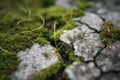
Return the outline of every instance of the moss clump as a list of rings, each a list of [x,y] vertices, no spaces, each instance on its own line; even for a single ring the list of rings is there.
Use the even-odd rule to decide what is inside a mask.
[[[76,0],[75,2],[78,7],[79,8],[84,10],[85,9],[91,7],[90,2],[89,4],[88,0]]]
[[[80,61],[81,61],[81,58],[74,55],[74,51],[72,49],[68,49],[68,51],[67,49],[64,55],[69,58],[66,58],[66,60],[64,64],[65,67],[73,63],[73,62]]]
[[[51,6],[51,7],[44,9],[40,9],[36,10],[37,13],[42,15],[45,19],[46,20],[53,20],[66,21],[70,19],[72,17],[80,16],[84,14],[85,13],[81,10],[77,10],[71,9],[60,7],[55,6]]]
[[[17,62],[18,64],[17,58],[15,54],[13,54],[2,52],[0,50],[0,80],[9,80],[11,79],[7,76],[10,75],[12,72],[13,71],[16,69],[17,69]]]
[[[101,34],[102,42],[107,45],[112,44],[114,41],[119,40],[120,40],[120,29],[119,28],[115,28],[112,22],[113,21],[105,21],[102,26],[102,32],[99,34]]]
[[[55,73],[59,73],[58,72],[62,66],[61,62],[58,61],[58,62],[53,65],[52,65],[49,67],[40,71],[40,73],[38,75],[34,76],[32,80],[53,80],[52,76],[55,75],[53,76],[58,75]]]
[[[71,46],[61,41],[57,41],[56,43],[58,48],[59,48],[59,52],[62,58],[64,68],[65,67],[66,67],[76,61],[81,61],[83,59],[79,57],[74,54],[74,51],[73,46]]]

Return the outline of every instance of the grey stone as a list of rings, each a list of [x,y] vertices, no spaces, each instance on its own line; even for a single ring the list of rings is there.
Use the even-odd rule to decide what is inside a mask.
[[[104,71],[116,70],[117,72],[119,70],[120,72],[120,41],[116,41],[114,44],[110,45],[104,49],[98,57],[97,57],[96,61],[99,67]]]
[[[113,23],[117,26],[115,27],[119,27],[120,29],[120,12],[116,11],[106,11],[106,13],[104,12],[105,13],[100,13],[100,14],[104,19],[113,21]]]
[[[120,80],[120,73],[116,74],[111,73],[107,74],[103,76],[102,76],[100,80]]]
[[[103,21],[98,15],[88,12],[87,11],[83,17],[81,17],[80,21],[87,24],[92,28],[96,29],[97,31],[101,31],[101,26],[103,22]]]
[[[40,70],[48,67],[51,65],[55,64],[58,60],[58,57],[55,52],[53,47],[50,45],[40,46],[39,44],[35,43],[31,48],[26,50],[27,51],[21,51],[17,53],[18,59],[19,57],[20,62],[18,66],[18,70],[17,70],[11,75],[12,79],[13,80],[26,80],[31,77],[31,76],[40,72]]]
[[[116,3],[120,4],[120,1],[118,0],[104,0],[96,2],[91,2],[91,5],[96,9],[91,8],[87,10],[89,10],[94,11],[95,9],[97,14],[98,14],[106,20],[110,20],[114,22],[112,23],[114,23],[116,27],[120,27],[120,5],[115,5],[115,3]],[[104,4],[100,2],[105,1],[106,3]],[[108,8],[107,6],[108,6],[110,7]],[[109,4],[107,5],[105,4]]]
[[[65,30],[63,34],[61,34],[60,39],[60,40],[65,42],[66,43],[70,45],[72,44],[73,45],[75,50],[74,49],[74,54],[78,56],[83,57],[85,61],[89,60],[93,60],[93,58],[96,54],[98,50],[104,46],[101,41],[101,38],[99,34],[97,33],[95,33],[95,31],[89,28],[87,25],[83,24],[77,24],[79,25],[75,28],[71,30]],[[99,29],[100,29],[101,26],[100,26],[102,23],[103,22],[98,16],[91,13],[90,14],[89,16],[89,13],[86,17],[86,14],[85,17],[82,18],[82,20],[88,22],[88,24],[90,24],[91,26],[95,26],[92,28]],[[90,15],[95,17],[92,17],[91,19]],[[95,20],[93,19],[95,18]],[[88,20],[85,20],[86,19]]]
[[[96,68],[93,62],[87,63],[74,62],[74,63],[66,68],[65,71],[68,76],[70,80],[96,80],[94,79],[100,75],[100,73],[99,69]]]
[[[75,8],[76,10],[77,6],[76,8],[74,1],[76,0],[56,0],[56,4],[57,6],[61,6],[67,8]]]

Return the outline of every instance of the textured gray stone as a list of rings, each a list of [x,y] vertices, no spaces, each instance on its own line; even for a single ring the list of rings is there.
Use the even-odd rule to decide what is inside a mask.
[[[97,33],[95,33],[95,31],[89,28],[87,25],[83,24],[79,24],[78,27],[75,28],[71,30],[65,30],[63,34],[61,34],[60,39],[61,40],[70,45],[72,44],[73,45],[75,50],[74,49],[74,54],[78,56],[83,57],[85,61],[88,60],[93,60],[93,58],[96,54],[98,50],[104,46],[101,41],[101,38],[99,34]],[[87,22],[90,26],[95,26],[92,28],[99,29],[101,28],[100,24],[101,25],[103,21],[96,15],[91,13],[89,15],[87,12],[87,16],[85,15],[86,16],[82,18],[82,20]],[[91,18],[90,16],[91,14]],[[94,19],[95,17],[95,21]]]
[[[94,64],[95,63],[89,62],[91,63],[86,63],[74,62],[74,63],[66,68],[65,71],[68,76],[70,80],[96,80],[94,79],[100,75],[100,73],[99,69],[96,68]]]
[[[111,73],[107,74],[103,76],[102,76],[100,80],[120,80],[120,73],[116,74]]]
[[[97,15],[98,14],[106,20],[110,20],[114,22],[113,23],[117,26],[115,27],[120,27],[120,5],[116,5],[116,4],[120,4],[120,0],[104,0],[96,2],[91,2],[91,5],[96,9],[90,8],[91,11],[97,10],[96,11]],[[101,3],[103,1],[107,2],[104,4],[103,3],[105,2]],[[107,4],[109,5],[106,5]],[[92,10],[92,9],[93,9],[94,10]]]
[[[104,71],[117,70],[115,71],[119,70],[120,72],[120,41],[116,41],[114,44],[110,45],[102,51],[100,55],[97,57],[96,61],[99,67],[102,67],[100,68]]]
[[[58,61],[58,58],[55,52],[53,47],[50,45],[40,46],[39,44],[35,43],[31,48],[26,50],[27,51],[21,51],[17,53],[17,55],[19,58],[20,62],[18,66],[18,70],[13,73],[11,77],[12,77],[12,80],[26,80],[31,77],[31,76],[40,72],[40,70],[48,67],[51,65],[52,65]]]
[[[120,12],[116,11],[106,11],[106,13],[104,12],[105,13],[100,13],[100,14],[104,19],[113,21],[113,23],[117,26],[115,27],[120,27]]]
[[[87,24],[92,28],[96,29],[97,31],[101,31],[101,26],[103,22],[103,21],[98,15],[88,12],[87,11],[83,17],[81,17],[80,21]]]
[[[75,0],[56,0],[56,5],[61,6],[67,8],[77,8],[74,3]]]

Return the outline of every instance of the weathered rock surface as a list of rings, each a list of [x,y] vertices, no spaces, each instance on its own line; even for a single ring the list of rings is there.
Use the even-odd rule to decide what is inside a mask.
[[[98,15],[91,13],[87,12],[86,11],[85,16],[81,17],[80,21],[87,24],[92,28],[96,29],[97,31],[101,31],[101,26],[103,22],[103,21]]]
[[[120,27],[120,12],[114,11],[107,11],[103,13],[100,13],[99,11],[99,13],[104,19],[113,21],[113,23],[117,26],[115,27]]]
[[[105,74],[107,75],[102,76],[100,80],[120,80],[120,73],[118,74],[108,73],[110,74]]]
[[[120,11],[119,13],[120,8],[118,7],[120,7],[117,2],[120,2],[119,0],[103,0],[98,2],[94,2],[91,4],[95,7],[88,10],[83,17],[74,18],[73,21],[79,22],[77,27],[71,30],[65,30],[63,34],[60,36],[60,40],[70,45],[73,45],[74,49],[74,54],[78,56],[83,57],[85,61],[90,61],[89,63],[81,62],[75,62],[66,68],[65,71],[68,76],[71,80],[108,80],[120,80],[120,41],[116,41],[116,42],[108,46],[99,52],[99,54],[96,53],[104,46],[101,41],[99,33],[96,32],[102,31],[101,30],[101,26],[103,23],[103,19],[113,21],[116,27],[120,27]],[[96,9],[96,14],[90,13],[88,12],[91,11],[95,11]],[[100,77],[98,78],[96,79],[96,77]],[[102,18],[102,19],[100,18],[101,16]],[[99,15],[96,15],[97,14]],[[91,61],[92,60],[94,61]],[[94,75],[95,74],[97,75]]]
[[[67,8],[77,8],[74,3],[74,0],[56,0],[56,4],[57,6],[61,6]]]
[[[119,17],[120,17],[120,1],[119,0],[102,0],[102,1],[106,1],[102,3],[99,0],[98,2],[92,2],[91,5],[94,7],[94,9],[93,8],[91,8],[91,11],[93,11],[96,10],[96,13],[99,14],[100,16],[103,17],[105,20],[110,20],[113,21],[113,22],[116,25],[116,27],[120,27],[120,18]],[[105,2],[106,2],[106,3]],[[105,4],[104,3],[105,3]],[[92,10],[93,9],[93,10]]]
[[[75,62],[74,63],[65,69],[65,71],[68,75],[68,77],[72,80],[96,80],[94,79],[100,75],[100,73],[99,69],[96,68],[93,62],[87,63],[89,64],[85,63]]]
[[[75,50],[74,53],[76,55],[84,58],[85,61],[89,60],[93,60],[93,58],[96,54],[99,49],[104,46],[101,41],[100,35],[98,33],[94,33],[96,32],[88,27],[90,26],[87,26],[90,25],[92,28],[99,30],[101,29],[102,22],[103,22],[97,15],[90,13],[91,14],[87,13],[88,14],[83,17],[82,16],[82,21],[85,22],[82,24],[77,25],[79,26],[71,30],[65,30],[63,34],[61,35],[60,40],[61,40],[70,45],[71,44],[73,45]],[[86,23],[88,24],[88,25],[84,24],[85,23]],[[94,19],[95,17],[95,21]],[[93,22],[92,20],[93,18]],[[90,18],[87,18],[88,17]]]
[[[53,47],[50,45],[40,46],[39,44],[35,43],[31,48],[26,50],[27,51],[21,51],[17,53],[17,55],[19,58],[20,62],[18,68],[18,70],[14,72],[12,76],[12,80],[26,80],[32,76],[30,75],[37,74],[39,72],[41,71],[39,70],[46,68],[51,65],[52,65],[58,61],[58,58],[55,52]]]
[[[100,55],[97,57],[96,61],[99,67],[100,66],[101,67],[103,71],[108,71],[113,70],[120,71],[120,41],[116,41],[114,44],[110,45],[102,51]]]
[[[120,73],[115,73],[111,71],[115,71],[119,72],[120,70],[120,41],[117,41],[113,44],[109,45],[105,48],[103,47],[104,45],[103,43],[102,45],[100,34],[97,32],[95,31],[101,31],[101,26],[103,22],[103,20],[98,16],[96,14],[90,13],[87,12],[83,17],[74,18],[73,21],[75,21],[79,22],[78,25],[78,26],[71,30],[65,30],[63,34],[60,36],[60,40],[61,40],[66,43],[70,45],[73,45],[74,49],[74,54],[78,56],[83,57],[85,61],[90,61],[89,63],[81,62],[83,63],[75,62],[71,65],[65,69],[65,71],[68,76],[71,80],[99,80],[97,79],[104,80],[119,80],[120,78]],[[105,49],[101,50],[99,49],[103,48]],[[99,51],[99,55],[97,52]],[[116,19],[118,16],[117,14]],[[92,67],[89,66],[92,65]],[[95,73],[96,75],[96,76],[94,75]],[[108,72],[110,71],[111,73]],[[101,73],[103,72],[104,74]],[[96,78],[97,77],[99,78]]]

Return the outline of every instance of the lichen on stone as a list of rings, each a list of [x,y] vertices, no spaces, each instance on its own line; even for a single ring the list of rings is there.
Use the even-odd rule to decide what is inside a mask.
[[[94,16],[90,16],[92,17],[89,16],[90,19],[89,21],[87,18],[84,18],[84,17],[84,15],[82,19],[85,19],[86,19],[87,20],[85,20],[88,25],[84,24],[86,23],[77,24],[79,25],[71,30],[64,30],[64,32],[65,33],[61,34],[60,39],[61,40],[70,45],[72,44],[73,45],[75,50],[74,49],[74,54],[76,55],[84,58],[84,60],[93,60],[93,58],[96,54],[98,50],[104,46],[101,41],[101,38],[98,32],[97,34],[93,29],[92,30],[89,26],[89,22],[90,24],[92,28],[100,30],[101,28],[102,23],[103,21],[96,15]],[[95,19],[96,17],[99,19],[93,20],[92,20],[95,16]],[[91,13],[87,15],[87,16],[90,15],[95,15]],[[93,23],[90,23],[91,22],[93,21]],[[86,14],[85,16],[86,17]]]
[[[18,70],[13,73],[12,75],[12,79],[15,80],[25,80],[29,79],[32,75],[37,74],[41,71],[39,70],[41,70],[48,67],[49,66],[50,66],[56,63],[56,61],[57,63],[59,59],[55,52],[53,47],[50,45],[40,46],[40,45],[36,43],[30,48],[32,49],[26,49],[26,51],[20,51],[17,53],[18,59],[19,57],[20,62],[18,66]],[[45,55],[47,52],[47,58]]]

